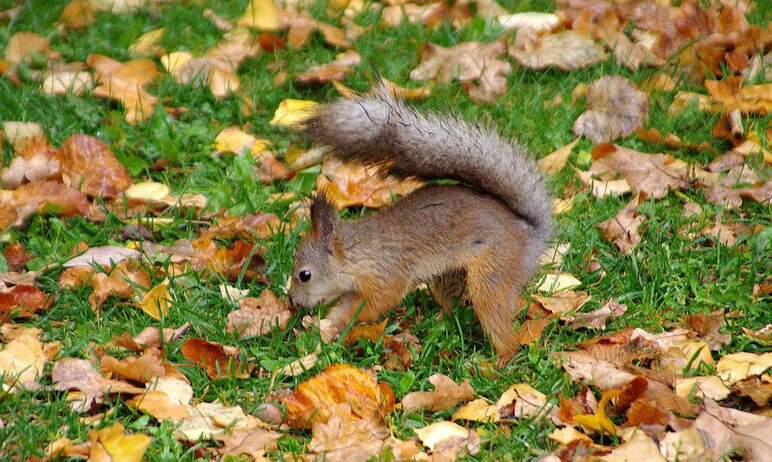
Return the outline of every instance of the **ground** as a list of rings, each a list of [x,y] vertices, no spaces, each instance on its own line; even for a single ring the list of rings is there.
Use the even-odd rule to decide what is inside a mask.
[[[720,309],[741,311],[743,317],[729,320],[727,331],[734,339],[725,351],[762,351],[762,347],[743,338],[741,328],[758,329],[771,321],[769,299],[753,299],[752,290],[770,274],[770,215],[768,206],[747,202],[739,209],[726,211],[707,202],[699,190],[687,190],[658,201],[647,201],[641,209],[647,218],[638,249],[627,257],[603,239],[596,225],[616,214],[628,199],[619,198],[597,199],[585,192],[578,195],[573,209],[556,219],[556,241],[571,244],[562,269],[577,276],[593,298],[587,308],[596,309],[612,296],[629,308],[625,315],[608,323],[608,332],[635,326],[658,332],[690,315]],[[0,120],[37,121],[56,147],[72,134],[85,133],[106,140],[134,178],[149,178],[172,186],[173,191],[201,193],[209,198],[211,211],[223,208],[234,214],[269,212],[285,217],[288,204],[268,202],[269,194],[288,190],[311,194],[315,172],[306,172],[293,181],[264,186],[253,180],[248,162],[231,157],[211,158],[212,141],[223,127],[249,124],[256,135],[273,141],[279,153],[299,137],[290,131],[267,125],[280,101],[289,98],[329,101],[338,95],[331,86],[306,91],[285,83],[275,86],[269,64],[276,62],[291,75],[329,60],[336,54],[317,37],[303,50],[279,50],[245,62],[240,71],[244,93],[254,100],[255,112],[245,117],[238,97],[215,100],[206,88],[183,87],[164,75],[153,92],[168,106],[188,109],[175,121],[158,112],[146,123],[126,124],[121,107],[90,96],[45,96],[32,84],[15,85],[0,77]],[[538,341],[521,351],[507,367],[492,370],[493,353],[471,311],[457,308],[452,317],[438,320],[438,308],[425,293],[409,295],[398,315],[390,315],[387,331],[400,331],[402,323],[420,340],[422,348],[409,371],[382,371],[378,376],[391,385],[398,399],[410,391],[430,389],[426,378],[439,371],[459,382],[467,378],[480,395],[494,400],[513,383],[527,383],[549,396],[575,394],[579,387],[550,359],[553,352],[566,350],[597,332],[568,330],[553,322]],[[572,123],[585,108],[581,102],[548,109],[543,103],[559,95],[569,103],[574,87],[613,73],[641,84],[655,70],[630,71],[610,61],[578,72],[534,71],[516,67],[508,79],[507,92],[492,105],[473,104],[458,84],[439,85],[428,99],[415,104],[419,109],[458,113],[463,118],[497,126],[502,135],[518,139],[540,158],[573,140]],[[141,33],[162,26],[168,30],[161,44],[168,50],[202,51],[220,41],[220,32],[201,15],[206,7],[229,19],[239,16],[247,2],[191,1],[164,6],[163,14],[102,15],[87,30],[60,35],[54,26],[66,0],[30,1],[11,26],[0,29],[0,49],[16,31],[35,31],[50,39],[54,49],[70,61],[85,61],[89,54],[101,53],[120,61],[128,60],[127,48]],[[178,296],[164,323],[169,326],[191,323],[189,335],[240,347],[243,357],[270,371],[314,350],[319,335],[303,330],[297,315],[284,330],[245,341],[225,332],[226,315],[234,306],[219,295],[218,281],[195,279]],[[88,303],[89,290],[60,291],[56,285],[61,270],[51,271],[39,281],[44,292],[58,294],[51,310],[30,322],[43,330],[45,340],[62,342],[61,356],[87,357],[90,350],[127,330],[134,334],[156,322],[121,301],[108,301],[97,318]],[[499,28],[479,19],[459,31],[445,25],[433,30],[406,24],[394,29],[373,29],[356,43],[363,62],[344,83],[356,90],[365,91],[378,76],[409,85],[409,72],[418,64],[420,46],[429,41],[447,46],[471,40],[489,41],[499,35]],[[6,426],[0,429],[0,451],[17,460],[43,456],[42,449],[54,438],[65,436],[78,441],[87,440],[89,427],[78,420],[61,392],[41,391],[0,395],[0,415]],[[3,236],[8,242],[21,242],[33,258],[27,265],[32,270],[68,259],[79,241],[92,246],[121,243],[121,221],[110,217],[103,223],[36,215],[25,227]],[[662,94],[650,100],[649,127],[676,134],[689,143],[708,142],[716,151],[700,154],[641,142],[633,137],[620,143],[644,152],[668,152],[684,160],[705,163],[730,147],[710,134],[719,116],[689,110],[676,117],[666,112],[673,94]],[[548,422],[523,420],[506,427],[492,424],[482,427],[483,452],[469,460],[528,460],[555,446],[545,437],[553,428]],[[183,367],[198,399],[238,404],[252,414],[269,392],[270,374],[257,374],[247,379],[210,380],[200,368]],[[707,223],[719,213],[725,220],[757,227],[759,231],[730,247],[715,245],[709,237],[684,238],[677,232],[686,222],[681,210],[685,197],[703,206]],[[118,401],[104,422],[120,421],[129,429],[150,433],[155,438],[146,455],[148,460],[195,460],[195,452],[174,441],[171,425],[160,425]],[[379,364],[383,345],[363,343],[363,348],[351,349],[334,343],[323,346],[317,366],[305,374],[273,384],[273,388],[291,388],[331,364],[347,363],[366,368]],[[283,293],[299,234],[295,232],[267,241],[266,273],[274,292]],[[397,437],[412,437],[412,429],[451,413],[425,418],[420,414],[404,416],[397,411],[389,422]],[[180,215],[173,224],[159,231],[162,243],[195,236],[195,225]],[[548,182],[556,197],[580,184],[569,167]],[[551,11],[555,7],[546,1],[509,1],[503,3],[511,11]],[[307,435],[281,439],[281,450],[302,453]],[[750,18],[755,24],[769,20],[768,12],[759,7]],[[592,254],[605,275],[588,272],[586,263]],[[172,361],[182,361],[178,343],[167,353]],[[769,116],[754,119],[760,132],[771,122]],[[591,150],[590,141],[582,140],[574,152]],[[241,284],[255,296],[264,286]],[[151,167],[161,159],[169,166],[160,172]],[[8,162],[12,152],[8,146],[0,154]],[[320,4],[314,11],[321,16],[326,8]],[[2,0],[0,11],[14,2]],[[361,23],[377,22],[374,14]]]

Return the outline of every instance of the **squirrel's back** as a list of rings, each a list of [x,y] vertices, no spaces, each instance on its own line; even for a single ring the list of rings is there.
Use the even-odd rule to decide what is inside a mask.
[[[420,114],[393,97],[382,85],[374,94],[351,100],[341,100],[323,107],[307,120],[304,132],[313,140],[333,147],[336,155],[344,161],[355,160],[367,165],[379,165],[386,172],[404,177],[415,177],[427,179],[453,179],[481,189],[505,202],[512,211],[533,227],[535,232],[546,240],[550,234],[552,225],[551,200],[537,166],[521,145],[503,139],[492,130],[456,118]]]

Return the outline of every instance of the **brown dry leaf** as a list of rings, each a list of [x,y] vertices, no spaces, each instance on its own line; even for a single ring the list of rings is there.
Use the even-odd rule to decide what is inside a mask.
[[[54,59],[58,57],[58,54],[51,50],[49,46],[48,40],[37,34],[32,32],[17,32],[8,39],[5,51],[5,59],[13,65],[25,63],[36,54],[43,54],[49,59]]]
[[[731,340],[731,335],[723,334],[719,332],[724,325],[724,314],[723,310],[717,310],[711,313],[692,315],[688,316],[685,321],[685,326],[695,332],[697,336],[708,344],[711,350],[715,351],[719,350],[725,345],[729,344]]]
[[[131,124],[147,120],[152,116],[158,102],[157,98],[146,92],[144,87],[156,79],[158,75],[158,71],[153,61],[146,59],[135,60],[122,63],[102,55],[89,55],[86,62],[95,72],[98,85],[91,93],[95,96],[119,101],[124,107],[126,121]]]
[[[588,89],[587,97],[588,108],[574,123],[573,131],[578,136],[584,136],[597,144],[608,142],[621,138],[629,136],[644,125],[648,117],[648,98],[646,94],[639,90],[628,80],[619,76],[604,76],[592,83]]]
[[[69,438],[60,438],[53,441],[46,447],[45,454],[48,459],[54,459],[58,457],[65,457],[83,459],[88,458],[91,446],[90,442],[75,445]]]
[[[384,332],[388,322],[387,318],[378,323],[361,324],[353,326],[349,331],[343,342],[345,346],[351,346],[356,344],[361,339],[365,339],[372,343],[376,343],[384,336]]]
[[[497,422],[508,419],[535,418],[552,412],[552,406],[548,404],[547,397],[527,384],[515,384],[503,393],[496,403],[490,405],[485,399],[477,399],[469,403],[454,413],[452,419],[482,422]]]
[[[165,28],[161,27],[147,32],[141,35],[135,42],[131,44],[128,50],[129,54],[132,58],[139,58],[153,56],[160,56],[164,54],[165,50],[160,44],[165,33]]]
[[[29,318],[48,307],[50,301],[42,291],[32,285],[23,284],[19,284],[8,290],[0,290],[0,323],[8,322],[13,318]]]
[[[96,18],[95,15],[96,9],[94,3],[90,0],[71,0],[62,11],[57,21],[58,24],[67,29],[82,29],[95,22]]]
[[[90,248],[80,255],[68,260],[62,266],[69,269],[90,269],[94,266],[109,267],[116,265],[126,260],[138,259],[140,254],[137,250],[115,246],[101,246]]]
[[[534,294],[533,298],[540,303],[542,307],[552,313],[562,314],[577,311],[585,304],[593,298],[585,292],[578,292],[571,290],[567,290],[550,296],[545,296]]]
[[[688,185],[688,179],[691,174],[689,169],[696,170],[685,163],[669,155],[663,154],[647,154],[616,145],[604,144],[594,148],[592,153],[593,163],[589,173],[604,179],[611,179],[620,174],[625,181],[636,192],[641,192],[653,199],[659,199],[665,197],[671,189],[685,189]]]
[[[277,216],[272,214],[258,213],[259,214],[240,216],[226,216],[217,220],[201,233],[201,237],[213,239],[232,239],[236,238],[253,241],[263,239],[267,239],[277,233],[281,225],[281,221]]]
[[[717,375],[725,384],[730,385],[750,377],[761,375],[767,370],[772,368],[772,352],[768,353],[756,354],[744,352],[740,352],[727,355],[721,358],[716,366]]]
[[[573,31],[564,31],[558,33],[538,36],[534,30],[522,29],[518,31],[516,43],[509,50],[510,55],[523,66],[532,69],[542,69],[553,67],[566,71],[588,67],[606,60],[607,56],[602,47],[589,38]]]
[[[638,399],[631,404],[625,415],[627,419],[622,427],[638,427],[644,425],[652,425],[663,426],[668,424],[670,417],[667,411],[660,408],[657,404],[645,399]]]
[[[640,193],[613,217],[599,224],[598,226],[604,239],[612,243],[624,254],[629,256],[641,240],[638,229],[646,220],[646,216],[637,214],[637,209],[640,204],[645,198],[645,193]]]
[[[42,128],[38,123],[30,122],[25,122],[7,121],[2,123],[5,140],[12,145],[13,149],[16,154],[20,154],[25,151],[28,143],[40,144],[44,141],[47,142],[47,138]]]
[[[384,178],[380,174],[377,168],[351,163],[344,163],[332,156],[327,156],[323,162],[321,173],[317,178],[317,191],[325,190],[328,197],[332,199],[339,210],[343,208],[361,206],[376,208],[391,204],[393,196],[403,196],[408,194],[422,186],[422,182],[415,180],[399,180],[391,176]]]
[[[431,43],[424,45],[421,54],[421,64],[410,73],[410,79],[415,80],[432,80],[437,83],[448,83],[456,79],[460,81],[469,94],[471,99],[477,102],[492,103],[506,91],[506,77],[511,71],[511,66],[500,59],[507,49],[504,43],[499,41],[491,43],[466,42],[450,48],[445,48]]]
[[[448,460],[452,461],[466,454],[475,455],[480,451],[480,438],[474,430],[468,430],[454,423],[445,421],[441,421],[422,428],[415,429],[416,434],[423,444],[432,451],[433,455],[432,460]]]
[[[126,404],[133,409],[138,410],[151,416],[160,421],[170,421],[176,423],[180,423],[189,418],[193,409],[188,402],[180,401],[172,397],[165,391],[151,390],[126,401]],[[178,380],[179,384],[183,382]],[[192,388],[190,392],[192,397]],[[185,384],[189,389],[190,386]]]
[[[3,255],[10,271],[17,272],[25,271],[27,268],[27,262],[29,261],[30,257],[22,243],[16,242],[5,247],[3,251]]]
[[[305,87],[316,86],[322,86],[328,83],[341,81],[353,72],[353,68],[361,62],[361,57],[355,50],[349,50],[337,55],[334,61],[326,64],[312,67],[302,74],[295,77],[295,84]]]
[[[586,328],[605,330],[605,323],[610,318],[615,318],[619,317],[626,312],[627,307],[619,303],[614,299],[610,299],[604,306],[596,310],[586,313],[572,314],[568,316],[561,316],[561,319],[567,320],[566,327],[571,329]]]
[[[519,345],[527,346],[536,341],[540,338],[543,331],[552,321],[552,317],[548,316],[540,319],[529,319],[524,321],[519,327],[516,334],[516,340]]]
[[[284,329],[292,314],[289,303],[278,298],[269,290],[265,288],[257,299],[251,297],[240,299],[239,304],[239,309],[228,314],[226,331],[230,333],[237,332],[242,339],[266,335],[274,328]]]
[[[745,328],[741,328],[746,335],[754,341],[764,346],[768,346],[772,345],[772,324],[768,324],[765,326],[757,330],[753,330]]]
[[[150,326],[144,329],[137,335],[133,337],[127,332],[125,332],[119,336],[113,339],[113,343],[119,346],[133,351],[140,352],[150,348],[160,348],[168,343],[181,337],[190,327],[190,323],[186,323],[176,329],[168,328],[164,328],[162,332],[159,328]]]
[[[259,429],[238,429],[229,434],[218,435],[217,439],[221,441],[224,445],[217,451],[224,456],[236,456],[247,455],[258,461],[265,460],[265,452],[278,449],[277,440],[285,435],[283,433],[257,428]]]
[[[77,216],[75,215],[85,216],[89,215],[89,202],[85,195],[61,183],[50,181],[23,184],[14,191],[0,190],[0,230],[4,230],[12,226],[22,226],[28,217],[36,213],[47,214],[53,214],[66,217]]]
[[[619,446],[613,449],[611,453],[599,457],[596,460],[606,462],[626,462],[636,460],[644,460],[652,462],[666,462],[666,460],[662,455],[657,444],[651,437],[647,435],[642,431],[634,431],[631,438]]]
[[[103,356],[100,363],[101,372],[109,377],[118,377],[138,382],[147,383],[156,377],[164,377],[165,371],[160,351],[156,349],[147,349],[140,357],[129,357],[119,360],[109,355]]]
[[[91,444],[91,448],[89,460],[93,461],[134,462],[142,462],[145,452],[152,442],[152,438],[144,434],[138,433],[129,435],[124,432],[124,426],[116,422],[113,426],[89,433]]]
[[[212,343],[202,339],[188,339],[181,346],[180,351],[185,358],[206,371],[210,379],[217,379],[230,377],[237,378],[246,378],[250,375],[245,368],[241,364],[238,358],[238,350],[234,351],[234,347],[224,347],[222,344]]]
[[[59,153],[62,175],[65,184],[79,190],[92,197],[104,197],[110,199],[114,198],[131,186],[132,181],[123,165],[119,162],[106,144],[99,140],[87,135],[74,135],[65,141]]]
[[[310,427],[315,423],[326,423],[331,417],[332,410],[336,404],[346,403],[351,406],[352,414],[363,420],[381,420],[394,409],[394,395],[388,385],[377,382],[375,377],[367,372],[349,365],[335,365],[329,367],[316,376],[300,384],[292,394],[282,400],[287,410],[286,423],[292,428],[301,429]]]
[[[57,150],[50,146],[44,137],[21,139],[17,138],[14,145],[21,148],[8,166],[2,170],[2,184],[4,188],[14,189],[26,182],[35,182],[51,180],[57,180],[60,176],[60,163]]]
[[[240,406],[227,407],[218,402],[202,403],[189,407],[189,418],[184,419],[177,428],[175,435],[178,439],[194,442],[204,438],[215,438],[234,430],[249,428],[254,428],[259,424],[256,418],[248,417]]]
[[[36,381],[42,374],[47,361],[44,351],[44,347],[39,338],[41,333],[40,329],[21,327],[14,329],[13,338],[9,338],[10,329],[13,325],[5,324],[2,328],[2,333],[6,343],[0,351],[0,376],[4,376],[0,388],[4,391],[8,389],[14,390],[18,387],[34,389],[38,386]]]
[[[313,367],[316,363],[318,359],[318,354],[322,351],[319,346],[315,351],[290,363],[288,365],[277,371],[277,374],[285,376],[294,377],[300,375]]]
[[[121,381],[110,380],[106,379],[94,369],[91,363],[85,360],[73,358],[63,358],[55,363],[52,373],[52,378],[55,389],[63,391],[74,389],[80,391],[70,403],[76,412],[84,412],[91,408],[93,403],[101,403],[106,393],[124,393],[134,395],[143,393],[144,389],[133,386]]]
[[[760,377],[754,377],[735,383],[734,388],[738,390],[738,394],[742,396],[747,396],[751,398],[757,406],[762,407],[766,406],[772,398],[772,376],[767,374]]]
[[[541,172],[547,175],[553,175],[561,171],[567,162],[573,148],[578,143],[579,137],[573,141],[551,153],[538,161],[538,166]]]
[[[447,376],[440,374],[433,374],[428,380],[434,386],[434,390],[429,392],[412,392],[407,394],[401,401],[403,413],[407,414],[422,410],[433,412],[439,412],[447,410],[459,404],[474,399],[475,393],[468,380],[459,385]]]
[[[420,340],[414,335],[408,332],[404,332],[393,336],[389,335],[384,338],[384,346],[386,350],[383,360],[384,369],[393,370],[406,371],[412,366],[413,358],[413,352],[419,352],[421,348]]]
[[[699,398],[707,398],[718,401],[725,399],[731,394],[731,390],[723,383],[721,379],[716,376],[700,376],[698,377],[676,378],[674,390],[676,395],[685,398],[695,396]]]
[[[706,80],[705,85],[711,97],[716,101],[723,105],[725,111],[729,112],[737,110],[743,113],[757,113],[763,115],[772,112],[772,83],[768,83],[757,85],[743,86],[743,77],[731,77],[725,80]]]
[[[721,223],[719,215],[717,216],[714,225],[708,228],[702,230],[701,234],[714,240],[723,245],[730,247],[734,246],[739,238],[749,235],[751,231],[748,226],[740,224],[735,224]]]
[[[644,66],[658,67],[664,65],[666,61],[653,53],[651,49],[638,40],[634,42],[630,40],[624,32],[610,31],[604,31],[601,33],[603,42],[611,49],[615,57],[616,61],[631,70],[635,71]]]
[[[93,292],[89,298],[89,302],[93,310],[97,311],[108,298],[113,296],[123,300],[131,299],[138,293],[144,292],[150,288],[151,284],[150,276],[142,269],[136,261],[132,260],[125,260],[118,264],[109,274],[103,273],[97,273],[92,277],[91,282],[93,288]]]
[[[166,317],[172,299],[168,287],[168,281],[164,281],[154,287],[144,294],[143,298],[138,303],[139,308],[146,313],[152,318],[159,321],[162,317]]]
[[[291,49],[300,49],[307,45],[313,33],[318,30],[325,42],[331,46],[348,49],[352,46],[344,30],[326,23],[316,20],[307,13],[288,9],[281,12],[281,20],[284,27],[289,29],[287,35],[287,42]]]

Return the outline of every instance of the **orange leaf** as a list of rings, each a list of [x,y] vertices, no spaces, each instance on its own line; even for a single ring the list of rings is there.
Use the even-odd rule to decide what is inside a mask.
[[[222,344],[211,343],[201,339],[188,339],[181,347],[181,351],[184,357],[196,365],[204,369],[211,379],[216,379],[228,377],[245,378],[249,376],[240,366],[238,358],[227,352]]]

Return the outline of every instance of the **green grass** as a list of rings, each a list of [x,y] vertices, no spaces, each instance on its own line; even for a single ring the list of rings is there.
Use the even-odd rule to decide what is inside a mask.
[[[295,134],[267,125],[278,103],[287,97],[326,101],[336,97],[333,88],[299,89],[288,83],[275,87],[269,64],[276,63],[291,76],[331,59],[335,53],[316,36],[308,48],[267,53],[242,65],[240,75],[245,93],[255,100],[255,113],[243,117],[238,96],[216,101],[207,90],[178,85],[166,75],[150,91],[168,106],[188,109],[176,122],[159,111],[146,123],[128,126],[118,105],[91,97],[50,97],[42,95],[32,83],[17,87],[0,77],[0,119],[40,122],[56,147],[74,133],[85,133],[105,139],[135,179],[153,179],[173,186],[174,191],[207,194],[212,210],[224,208],[235,214],[273,212],[288,220],[287,205],[268,202],[269,193],[283,191],[311,192],[313,172],[295,180],[266,187],[253,181],[249,161],[210,157],[214,137],[224,126],[249,124],[255,135],[273,140],[279,153],[300,141]],[[626,199],[598,199],[580,192],[573,210],[557,219],[557,240],[572,245],[562,268],[580,278],[593,297],[587,309],[596,309],[612,296],[629,307],[628,313],[608,325],[609,332],[632,326],[659,332],[691,314],[723,309],[741,311],[744,317],[728,321],[733,342],[725,351],[758,351],[760,347],[743,339],[741,327],[758,328],[770,322],[770,298],[752,299],[752,287],[770,275],[770,208],[746,202],[740,210],[724,211],[706,202],[698,189],[683,194],[704,207],[703,221],[709,224],[718,213],[724,220],[758,226],[760,231],[731,248],[715,245],[708,238],[683,239],[677,231],[687,222],[681,214],[682,197],[674,195],[640,207],[647,218],[638,250],[627,258],[602,239],[595,225],[619,212]],[[509,385],[524,381],[549,396],[571,395],[579,389],[550,359],[551,353],[564,350],[598,333],[563,329],[554,322],[536,344],[522,351],[508,367],[490,372],[493,354],[470,310],[456,309],[453,319],[436,320],[437,307],[425,294],[408,296],[399,315],[390,315],[388,330],[408,329],[421,340],[422,348],[408,372],[383,371],[379,377],[391,385],[398,399],[410,391],[430,389],[427,378],[438,371],[458,381],[469,379],[479,395],[495,400]],[[504,135],[519,138],[539,158],[572,140],[571,124],[584,109],[584,103],[570,104],[573,87],[615,73],[639,83],[653,74],[654,70],[630,71],[611,61],[574,73],[513,69],[507,91],[493,106],[472,104],[458,84],[438,86],[429,99],[417,105],[422,109],[457,113],[468,119],[496,125]],[[246,0],[224,4],[208,0],[181,2],[164,7],[163,14],[99,15],[97,23],[80,32],[58,33],[54,24],[66,2],[62,0],[28,0],[22,13],[11,25],[0,27],[0,49],[16,31],[34,31],[46,37],[66,61],[81,60],[95,52],[120,60],[128,59],[127,47],[144,32],[166,26],[165,49],[200,52],[220,41],[220,34],[201,14],[207,7],[232,20],[243,11]],[[244,359],[271,371],[313,351],[319,339],[313,332],[299,332],[301,312],[284,331],[244,341],[225,333],[226,314],[235,307],[220,297],[217,282],[192,275],[171,282],[176,301],[164,323],[169,327],[191,322],[189,336],[239,346]],[[363,91],[380,75],[400,84],[409,84],[409,72],[418,65],[420,47],[428,41],[447,46],[471,40],[492,41],[502,31],[478,19],[458,32],[445,25],[431,32],[409,24],[391,30],[378,27],[375,14],[361,17],[362,24],[375,26],[355,43],[364,63],[343,83]],[[91,349],[126,331],[135,334],[155,322],[125,302],[107,301],[98,319],[88,306],[88,290],[62,292],[57,289],[58,270],[41,279],[43,291],[58,295],[50,311],[30,323],[44,330],[44,340],[62,342],[61,356],[87,357]],[[13,460],[42,457],[46,443],[62,435],[79,442],[87,440],[89,427],[79,422],[60,392],[44,391],[0,395],[0,417],[7,425],[0,430],[0,455]],[[364,368],[379,364],[383,345],[363,344],[353,349],[325,344],[316,367],[299,377],[284,379],[269,390],[270,376],[210,381],[200,369],[184,367],[198,400],[240,405],[249,414],[276,388],[291,388],[331,364],[351,363]],[[32,256],[30,270],[67,259],[78,241],[93,246],[120,243],[121,222],[113,217],[98,225],[78,218],[66,221],[52,217],[34,217],[24,229],[10,231],[8,241],[21,242]],[[672,95],[658,93],[652,99],[648,126],[676,134],[689,143],[709,142],[716,151],[698,155],[628,139],[621,144],[646,152],[670,152],[682,159],[703,163],[730,148],[709,134],[718,117],[689,111],[676,118],[666,114]],[[529,460],[554,448],[546,436],[553,428],[546,422],[521,421],[505,427],[482,425],[483,452],[470,460]],[[118,421],[130,429],[150,433],[155,439],[147,454],[147,460],[195,460],[195,451],[173,440],[171,427],[134,412],[118,400],[102,425]],[[297,233],[267,241],[266,272],[273,290],[281,292],[291,268]],[[404,416],[398,412],[391,417],[391,426],[398,437],[414,437],[412,430],[450,414]],[[196,236],[197,227],[183,215],[156,236],[164,243]],[[556,195],[580,185],[568,168],[549,183]],[[504,2],[511,11],[554,10],[549,1]],[[281,450],[303,453],[308,435],[295,433],[280,441]],[[586,263],[594,255],[606,276],[587,273]],[[167,353],[171,362],[183,362],[178,342],[172,342]],[[750,19],[757,23],[769,22],[769,11],[759,6]],[[772,121],[769,116],[747,122],[761,133]],[[559,108],[545,109],[543,103],[560,94],[564,102]],[[150,168],[159,159],[169,163],[161,173]],[[264,287],[242,284],[255,297]],[[589,142],[581,141],[576,151],[592,149]],[[1,155],[8,161],[12,152],[7,145]],[[1,0],[0,9],[14,2]],[[313,10],[321,15],[324,4]]]

